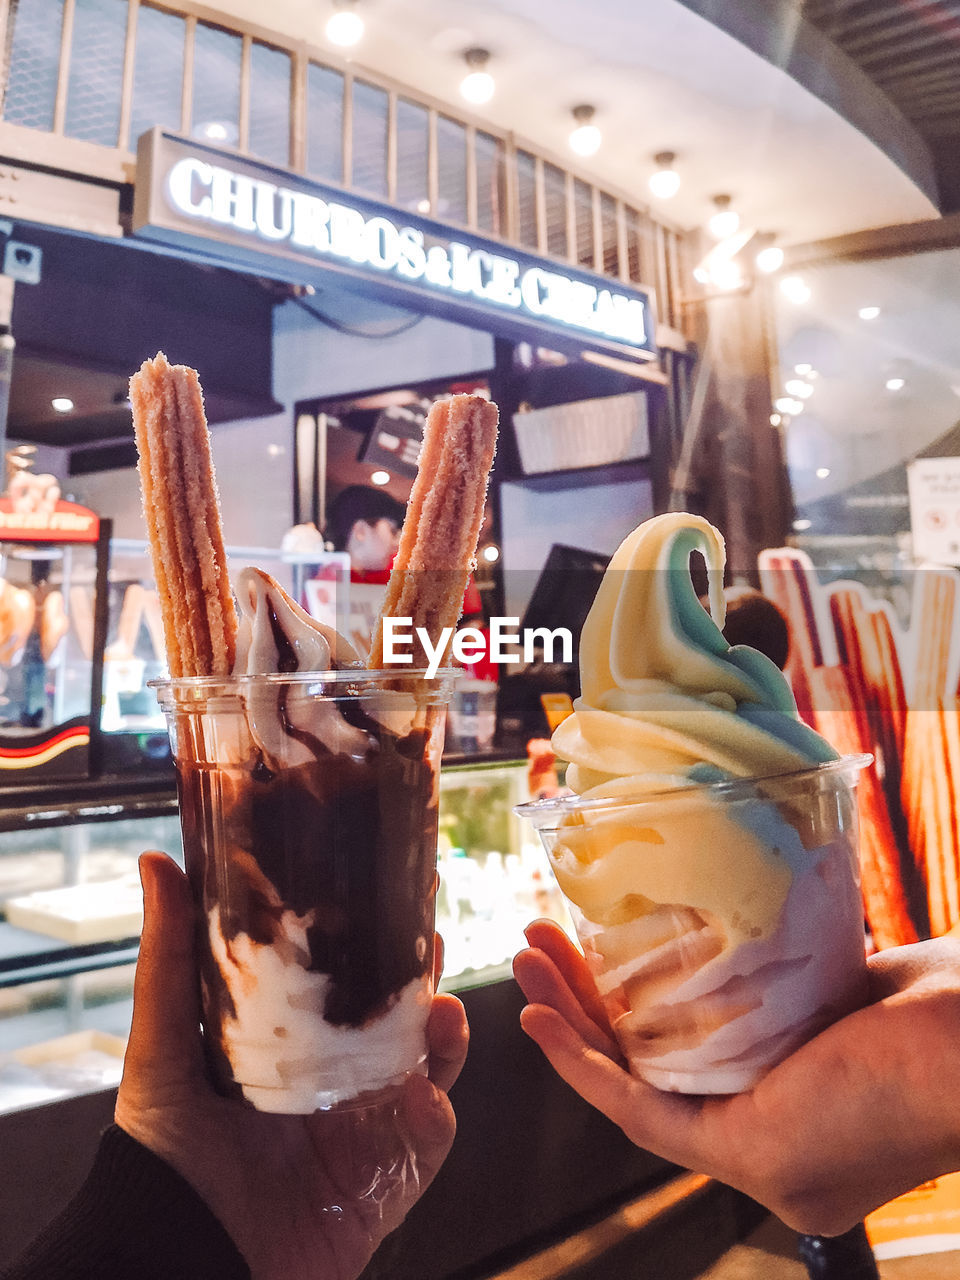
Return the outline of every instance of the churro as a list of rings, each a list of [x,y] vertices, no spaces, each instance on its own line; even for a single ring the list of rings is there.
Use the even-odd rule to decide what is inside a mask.
[[[397,554],[371,645],[368,666],[373,669],[383,667],[383,618],[411,618],[413,633],[413,666],[428,666],[427,655],[416,633],[422,627],[436,645],[445,627],[454,628],[459,618],[481,528],[488,477],[496,448],[498,413],[496,406],[480,396],[457,395],[433,404],[426,422],[417,475],[410,496]]]
[[[226,675],[231,671],[235,654],[237,618],[227,574],[218,500],[202,394],[196,372],[184,366],[171,366],[161,352],[131,378],[130,387],[145,516],[160,601],[167,658],[171,676]]]

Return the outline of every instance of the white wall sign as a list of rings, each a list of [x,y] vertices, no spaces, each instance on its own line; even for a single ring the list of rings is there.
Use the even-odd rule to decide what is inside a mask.
[[[912,537],[915,560],[960,566],[960,457],[921,458],[909,464],[907,469]]]
[[[604,341],[646,358],[656,355],[650,294],[586,273],[573,273],[551,262],[420,219],[411,219],[402,211],[313,183],[304,178],[156,130],[140,139],[133,230],[158,239],[190,234],[248,248],[257,253],[327,266],[391,286],[568,333]]]

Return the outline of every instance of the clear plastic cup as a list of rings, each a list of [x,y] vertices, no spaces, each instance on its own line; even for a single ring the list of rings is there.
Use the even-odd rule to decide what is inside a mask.
[[[516,811],[532,820],[540,834],[610,1020],[632,1073],[666,1091],[722,1095],[746,1090],[780,1060],[833,1021],[862,1004],[866,997],[865,931],[859,877],[856,782],[870,756],[857,756],[770,778],[703,783],[669,791],[587,800],[574,796],[519,806]]]
[[[243,1097],[260,1111],[299,1113],[376,1102],[426,1062],[425,1028],[433,992],[438,784],[446,708],[453,682],[447,671],[428,681],[420,672],[348,670],[229,678],[182,678],[154,684],[167,721],[177,773],[186,868],[195,897],[202,985],[204,1040],[214,1083],[227,1096]]]

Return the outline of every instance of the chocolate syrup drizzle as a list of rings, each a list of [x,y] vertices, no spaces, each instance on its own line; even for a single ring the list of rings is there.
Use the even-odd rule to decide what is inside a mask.
[[[364,713],[358,694],[344,690],[337,709],[349,723],[365,733],[368,745],[362,756],[332,753],[317,736],[296,728],[287,719],[284,695],[279,708],[285,733],[310,749],[312,760],[290,769],[272,769],[261,753],[243,769],[222,769],[183,760],[178,769],[186,866],[204,913],[198,933],[207,998],[224,1016],[234,1013],[232,1000],[209,950],[205,917],[214,903],[220,903],[220,924],[227,946],[241,932],[268,946],[276,940],[282,910],[315,915],[307,933],[310,971],[330,975],[323,1016],[334,1025],[357,1027],[385,1012],[402,988],[431,969],[437,816],[434,772],[424,755],[434,709],[427,709],[428,726],[399,737]],[[290,670],[297,657],[274,619],[281,670]],[[249,869],[251,862],[274,887],[283,905],[272,904]],[[208,1044],[216,1059],[223,1046]],[[219,833],[214,815],[222,814]]]

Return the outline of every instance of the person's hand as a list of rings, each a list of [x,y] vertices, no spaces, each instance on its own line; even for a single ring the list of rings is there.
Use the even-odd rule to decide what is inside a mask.
[[[215,1094],[204,1073],[191,896],[185,876],[167,856],[150,852],[141,857],[145,918],[135,982],[133,1022],[115,1114],[117,1125],[173,1166],[207,1202],[245,1258],[256,1280],[354,1280],[384,1237],[398,1225],[439,1169],[455,1137],[455,1117],[445,1093],[456,1079],[465,1058],[468,1034],[462,1004],[450,995],[435,996],[428,1026],[430,1077],[414,1076],[405,1083],[397,1121],[376,1122],[369,1112],[294,1116],[263,1114]]]
[[[542,919],[526,930],[530,947],[515,958],[514,972],[529,1002],[520,1017],[524,1031],[538,1044],[558,1073],[585,1099],[618,1125],[634,1143],[684,1167],[711,1175],[762,1202],[798,1232],[840,1234],[877,1206],[929,1179],[960,1168],[960,939],[949,937],[883,952],[870,959],[871,1003],[823,1031],[763,1077],[751,1091],[733,1096],[704,1098],[662,1092],[627,1073],[584,958],[559,927]]]

